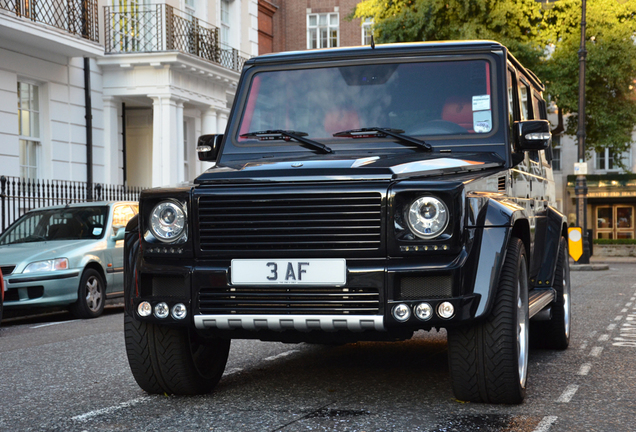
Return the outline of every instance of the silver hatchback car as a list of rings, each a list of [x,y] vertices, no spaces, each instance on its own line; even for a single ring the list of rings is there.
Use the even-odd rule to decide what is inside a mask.
[[[102,314],[106,300],[123,295],[123,242],[126,223],[138,212],[138,202],[119,201],[81,203],[43,208],[29,211],[9,227],[0,237],[0,267],[4,276],[6,288],[4,303],[5,310],[68,305],[75,316],[82,318],[93,318]]]

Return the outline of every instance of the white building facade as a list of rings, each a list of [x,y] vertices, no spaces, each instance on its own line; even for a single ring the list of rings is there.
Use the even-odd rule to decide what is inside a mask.
[[[206,168],[195,156],[196,138],[203,133],[223,133],[243,62],[258,52],[258,0],[180,0],[158,3],[111,0],[46,0],[36,3],[25,0],[0,0],[0,176],[27,179],[85,182],[92,176],[93,183],[146,187],[165,185],[191,179]],[[90,96],[92,128],[87,132],[87,96]],[[86,81],[86,63],[90,72]]]

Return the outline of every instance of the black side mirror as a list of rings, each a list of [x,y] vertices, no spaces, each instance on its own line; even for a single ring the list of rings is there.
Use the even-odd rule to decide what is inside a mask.
[[[197,145],[197,151],[198,157],[200,161],[207,161],[212,162],[216,161],[219,151],[223,137],[223,134],[210,134],[208,135],[203,135],[198,138]]]
[[[515,151],[522,152],[534,150],[545,150],[549,148],[551,144],[551,131],[549,122],[546,120],[528,120],[526,121],[514,122],[513,127],[513,142]]]

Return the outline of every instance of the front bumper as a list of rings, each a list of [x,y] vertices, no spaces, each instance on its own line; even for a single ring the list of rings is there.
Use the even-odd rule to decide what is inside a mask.
[[[9,308],[17,308],[67,305],[77,301],[78,295],[78,290],[81,274],[79,270],[60,270],[60,271],[41,273],[15,274],[8,275],[4,277],[6,289],[4,303],[4,307]]]

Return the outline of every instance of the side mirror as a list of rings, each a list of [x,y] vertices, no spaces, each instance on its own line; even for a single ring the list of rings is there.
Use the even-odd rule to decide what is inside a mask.
[[[116,241],[123,240],[125,237],[125,233],[126,231],[124,226],[122,225],[115,225],[113,226],[114,234],[111,238],[112,240],[116,242]]]
[[[549,122],[546,120],[528,120],[526,121],[514,122],[513,127],[513,143],[515,151],[522,152],[534,150],[547,150],[551,144],[551,131]]]
[[[207,161],[212,162],[216,161],[223,137],[223,134],[211,134],[207,135],[203,135],[198,138],[197,145],[197,151],[198,157],[200,161]]]

